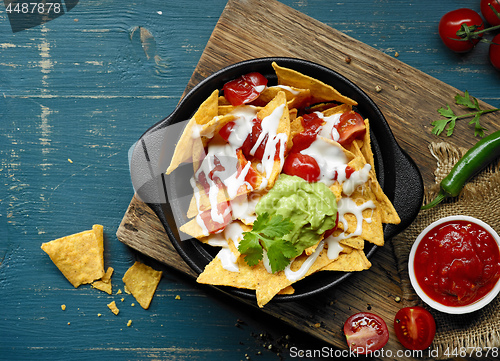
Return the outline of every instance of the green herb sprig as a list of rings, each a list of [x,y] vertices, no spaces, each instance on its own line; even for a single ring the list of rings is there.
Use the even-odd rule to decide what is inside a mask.
[[[446,129],[446,135],[450,136],[453,134],[457,120],[462,118],[473,117],[473,118],[469,123],[469,125],[474,125],[474,136],[484,137],[486,128],[480,124],[480,116],[484,114],[500,110],[500,108],[490,109],[481,109],[479,105],[478,100],[470,95],[466,89],[464,96],[457,94],[455,97],[455,103],[466,107],[475,111],[464,114],[458,115],[452,110],[447,103],[446,107],[442,107],[437,110],[439,114],[446,118],[434,121],[431,123],[434,127],[431,132],[439,136]]]
[[[297,252],[295,246],[290,242],[282,239],[293,229],[294,225],[290,220],[283,218],[280,214],[271,216],[266,212],[259,215],[254,223],[251,231],[244,232],[244,236],[238,247],[239,252],[245,255],[245,260],[248,265],[255,266],[263,257],[263,250],[266,250],[270,265],[273,273],[284,270],[289,263],[291,258],[295,257]]]

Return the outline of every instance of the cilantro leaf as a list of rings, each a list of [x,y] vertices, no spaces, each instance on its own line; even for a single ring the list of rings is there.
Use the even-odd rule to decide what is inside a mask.
[[[266,212],[258,216],[254,223],[252,230],[244,233],[244,236],[238,247],[239,252],[245,255],[245,260],[249,266],[255,266],[263,257],[263,251],[266,250],[270,265],[273,273],[282,270],[288,265],[290,261],[296,254],[296,250],[291,242],[283,240],[282,237],[289,233],[294,227],[293,223],[289,220],[284,219],[281,215],[270,215]]]
[[[279,239],[270,243],[267,248],[267,256],[273,273],[284,270],[289,263],[291,258],[296,254],[296,250],[291,242]]]
[[[259,236],[250,231],[251,232],[245,232],[243,238],[240,242],[238,248],[239,252],[245,255],[245,260],[249,266],[253,266],[257,264],[262,259],[263,255],[263,251],[259,241]]]

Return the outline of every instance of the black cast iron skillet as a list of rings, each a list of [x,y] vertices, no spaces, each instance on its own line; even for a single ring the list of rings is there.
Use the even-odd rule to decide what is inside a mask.
[[[401,223],[397,225],[388,224],[384,226],[384,238],[388,239],[405,229],[415,218],[421,206],[423,197],[423,184],[421,176],[415,163],[398,145],[382,113],[374,103],[363,91],[350,81],[336,72],[323,66],[308,61],[292,58],[262,58],[241,62],[227,67],[213,74],[194,87],[181,101],[170,115],[146,131],[132,149],[130,155],[130,167],[132,180],[137,196],[149,205],[160,219],[172,244],[181,256],[194,271],[199,274],[215,255],[217,250],[179,232],[178,227],[188,221],[186,211],[193,193],[188,181],[193,174],[192,164],[183,165],[167,176],[164,172],[168,167],[176,144],[186,124],[201,103],[216,89],[222,90],[223,84],[244,74],[251,72],[259,72],[269,79],[269,86],[277,83],[275,72],[271,65],[274,60],[280,66],[293,69],[331,85],[344,95],[358,101],[357,111],[364,117],[369,119],[372,146],[377,177],[385,193],[393,203],[401,219]],[[272,301],[291,301],[316,294],[333,286],[346,279],[351,273],[333,272],[320,272],[294,284],[295,291],[294,295],[278,295]],[[227,287],[221,287],[226,291],[235,295],[247,298],[255,298],[255,291]],[[367,243],[365,249],[367,257],[371,257],[378,247]]]

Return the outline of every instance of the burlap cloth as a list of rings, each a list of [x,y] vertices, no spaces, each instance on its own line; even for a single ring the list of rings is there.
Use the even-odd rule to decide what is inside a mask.
[[[435,318],[437,328],[435,338],[430,348],[438,351],[439,359],[446,359],[452,357],[444,355],[445,351],[452,352],[456,348],[465,347],[468,355],[474,347],[500,347],[500,296],[496,297],[487,307],[473,313],[464,315],[450,315],[433,310],[424,305],[414,291],[410,283],[408,272],[408,258],[412,244],[422,230],[435,220],[450,215],[468,215],[481,219],[490,225],[496,232],[500,233],[500,163],[495,163],[480,173],[467,184],[460,195],[428,210],[421,211],[415,221],[403,232],[395,237],[392,241],[402,280],[402,286],[405,300],[412,304],[420,304],[429,310]],[[449,172],[453,166],[465,153],[466,149],[458,149],[447,143],[431,143],[429,147],[430,151],[437,160],[437,168],[435,172],[436,185],[429,189],[425,188],[424,203],[430,201],[439,190],[439,183]]]

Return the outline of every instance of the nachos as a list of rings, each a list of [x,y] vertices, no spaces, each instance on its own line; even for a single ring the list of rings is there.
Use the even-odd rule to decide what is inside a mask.
[[[273,63],[278,83],[272,86],[260,73],[249,73],[225,84],[222,91],[215,90],[192,116],[178,142],[171,163],[166,172],[170,175],[181,163],[192,162],[194,174],[190,181],[194,193],[187,214],[189,220],[179,228],[182,232],[220,250],[197,279],[199,283],[228,286],[255,290],[258,304],[261,308],[276,295],[294,293],[293,284],[314,273],[322,271],[349,272],[368,269],[371,265],[364,252],[365,241],[380,246],[384,244],[383,223],[400,223],[397,212],[377,181],[370,139],[370,122],[355,111],[357,102],[343,95],[333,87],[309,76]]]

